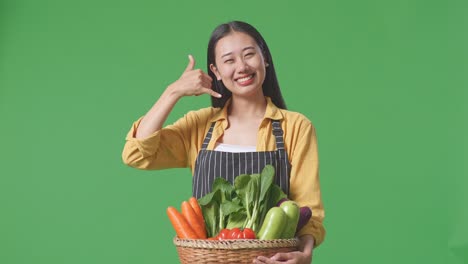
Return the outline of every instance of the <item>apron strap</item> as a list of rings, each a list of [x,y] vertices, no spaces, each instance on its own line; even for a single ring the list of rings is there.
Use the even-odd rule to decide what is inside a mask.
[[[284,144],[283,135],[284,133],[281,127],[280,122],[279,120],[272,120],[272,128],[273,126],[272,132],[275,137],[277,150],[284,150]]]
[[[207,133],[201,148],[202,150],[206,150],[207,147],[210,141],[212,136],[212,133],[215,123],[216,122],[212,122],[211,126],[208,132]]]

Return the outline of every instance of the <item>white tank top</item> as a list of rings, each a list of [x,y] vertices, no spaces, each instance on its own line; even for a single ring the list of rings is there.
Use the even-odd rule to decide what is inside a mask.
[[[220,143],[216,142],[214,150],[216,151],[229,152],[233,153],[246,152],[256,152],[256,146],[251,146],[235,145]]]

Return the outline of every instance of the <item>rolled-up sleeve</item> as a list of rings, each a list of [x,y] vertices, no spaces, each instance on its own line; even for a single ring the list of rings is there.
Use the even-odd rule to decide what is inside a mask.
[[[325,229],[323,225],[323,220],[325,216],[321,195],[319,177],[319,164],[317,143],[317,139],[315,129],[309,121],[301,129],[301,137],[296,143],[292,152],[291,162],[290,195],[290,199],[294,200],[301,206],[307,206],[311,208],[312,212],[312,216],[308,223],[299,231],[298,235],[312,235],[315,241],[314,246],[316,247],[323,242],[325,235]]]
[[[188,165],[188,153],[187,149],[189,144],[189,137],[187,137],[187,132],[190,128],[187,116],[184,116],[175,123],[159,130],[147,137],[142,139],[135,138],[135,135],[142,118],[141,118],[134,122],[126,137],[126,142],[122,154],[122,158],[124,163],[132,167],[140,169],[155,170],[168,168],[187,167]]]

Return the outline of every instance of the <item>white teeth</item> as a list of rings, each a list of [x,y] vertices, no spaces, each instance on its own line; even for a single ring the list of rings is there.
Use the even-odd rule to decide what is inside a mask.
[[[246,77],[237,79],[239,80],[237,81],[239,82],[244,82],[252,78],[253,78],[253,74]]]

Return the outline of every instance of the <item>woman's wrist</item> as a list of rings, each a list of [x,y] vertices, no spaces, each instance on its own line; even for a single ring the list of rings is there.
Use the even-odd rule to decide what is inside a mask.
[[[301,251],[306,254],[311,255],[314,247],[314,239],[312,235],[304,235],[299,237],[300,243],[300,251]]]
[[[177,88],[177,87],[172,84],[168,86],[164,92],[164,96],[171,99],[176,101],[180,99],[183,95]]]

